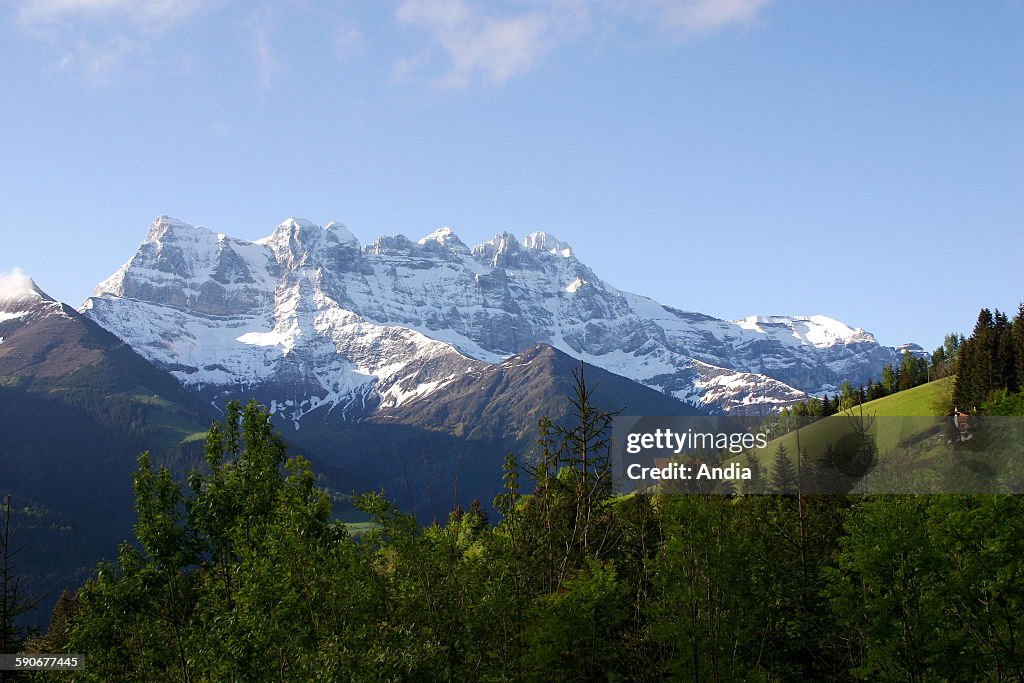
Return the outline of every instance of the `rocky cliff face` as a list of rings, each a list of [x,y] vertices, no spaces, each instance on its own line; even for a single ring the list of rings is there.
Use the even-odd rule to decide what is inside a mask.
[[[491,365],[542,342],[572,356],[694,404],[725,411],[771,410],[818,391],[833,390],[842,380],[863,381],[880,375],[883,364],[898,360],[896,350],[879,345],[871,334],[826,317],[754,316],[734,322],[676,309],[610,286],[576,258],[571,248],[547,233],[532,233],[521,241],[506,232],[470,249],[447,227],[414,242],[401,235],[380,238],[364,247],[341,223],[319,226],[300,219],[286,219],[266,238],[250,243],[162,216],[155,221],[135,255],[84,302],[81,311],[192,388],[215,393],[240,387],[261,391],[267,401],[299,422],[307,412],[325,404],[354,418],[430,395],[483,363]]]

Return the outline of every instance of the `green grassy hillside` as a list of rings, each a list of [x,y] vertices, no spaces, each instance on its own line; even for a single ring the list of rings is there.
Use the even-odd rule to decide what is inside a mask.
[[[794,458],[798,450],[805,453],[815,461],[824,454],[829,445],[835,447],[856,432],[858,427],[870,425],[881,457],[891,450],[925,442],[941,433],[942,421],[937,419],[947,412],[954,378],[944,378],[926,384],[866,403],[851,410],[820,420],[770,441],[768,447],[759,453],[763,465],[769,467],[780,442]]]
[[[939,416],[947,413],[953,390],[953,377],[947,377],[879,399],[865,403],[864,408],[865,412],[879,416],[896,417],[919,416]]]

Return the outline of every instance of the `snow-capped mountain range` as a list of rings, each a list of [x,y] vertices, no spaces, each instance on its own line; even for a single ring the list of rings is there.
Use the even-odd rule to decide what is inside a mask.
[[[399,234],[362,245],[345,226],[332,222],[322,227],[294,217],[283,222],[267,237],[252,243],[163,216],[154,221],[134,257],[95,289],[79,310],[191,388],[215,396],[240,390],[252,392],[299,424],[303,415],[325,406],[352,418],[430,396],[458,378],[538,344],[549,344],[572,356],[691,403],[726,412],[772,410],[818,392],[831,391],[845,378],[856,382],[878,377],[884,364],[898,361],[898,350],[880,345],[870,333],[824,316],[752,316],[735,322],[673,308],[608,285],[574,255],[572,248],[547,233],[534,232],[521,241],[506,232],[470,249],[448,227],[437,230],[415,242]]]

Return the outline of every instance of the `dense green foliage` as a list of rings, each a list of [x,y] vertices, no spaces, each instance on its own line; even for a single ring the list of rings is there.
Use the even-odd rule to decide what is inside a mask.
[[[206,440],[209,475],[193,475],[186,490],[143,455],[136,477],[136,544],[124,544],[117,563],[102,566],[75,598],[62,597],[47,646],[88,654],[84,680],[330,680],[487,681],[720,680],[1019,680],[1024,663],[1018,623],[1024,598],[1024,501],[1017,497],[884,497],[876,499],[802,495],[803,462],[781,452],[772,477],[792,495],[613,495],[608,478],[610,414],[594,407],[580,377],[570,427],[541,423],[537,457],[525,465],[506,459],[504,493],[495,501],[503,519],[492,526],[480,506],[453,512],[445,523],[422,527],[380,494],[364,495],[359,505],[376,520],[376,528],[355,538],[331,518],[330,504],[303,459],[288,458],[263,409],[233,405]]]
[[[1000,310],[981,309],[972,335],[964,341],[957,359],[957,379],[953,399],[957,407],[963,410],[971,410],[994,398],[995,392],[1004,391],[1006,396],[1020,393],[1024,387],[1024,303],[1012,321]]]
[[[1024,393],[1011,394],[1007,389],[1000,389],[992,393],[991,399],[982,404],[982,410],[985,415],[998,416],[1024,416]]]

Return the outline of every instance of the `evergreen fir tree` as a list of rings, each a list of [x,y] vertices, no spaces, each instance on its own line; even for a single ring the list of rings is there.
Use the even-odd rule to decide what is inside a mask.
[[[957,368],[957,380],[954,392],[954,402],[961,410],[969,410],[983,403],[996,387],[998,342],[996,331],[996,316],[987,308],[981,310],[971,336],[962,343],[959,354]]]
[[[822,417],[823,415],[821,398],[813,397],[808,402],[807,413],[812,417]]]
[[[752,495],[761,494],[765,492],[764,472],[759,459],[753,453],[747,453],[745,460],[745,466],[751,471],[751,478],[741,482],[742,492],[745,495]]]
[[[896,369],[890,364],[883,367],[881,384],[883,391],[882,395],[888,395],[893,393],[898,390],[898,375]]]
[[[916,359],[908,350],[904,350],[901,359],[898,389],[901,391],[909,389],[916,385]]]
[[[842,383],[839,410],[846,410],[853,407],[856,402],[856,394],[852,384],[847,380]]]
[[[827,442],[825,451],[818,458],[816,464],[817,483],[819,492],[835,492],[836,488],[836,484],[843,475],[839,470],[835,451],[831,442]]]
[[[996,311],[994,331],[996,336],[995,342],[996,350],[993,384],[993,390],[1004,389],[1012,393],[1017,393],[1019,389],[1016,370],[1016,357],[1013,336],[1013,329],[1005,313]]]
[[[1018,312],[1012,324],[1011,335],[1015,359],[1015,372],[1018,391],[1024,391],[1024,302],[1018,306]]]
[[[785,495],[791,495],[797,493],[797,472],[792,460],[783,444],[779,443],[776,450],[772,471],[771,480],[773,488],[778,494]]]
[[[77,598],[66,587],[59,596],[52,613],[49,629],[45,636],[30,641],[28,645],[29,649],[36,652],[51,653],[62,653],[67,652],[71,632],[79,607]]]

